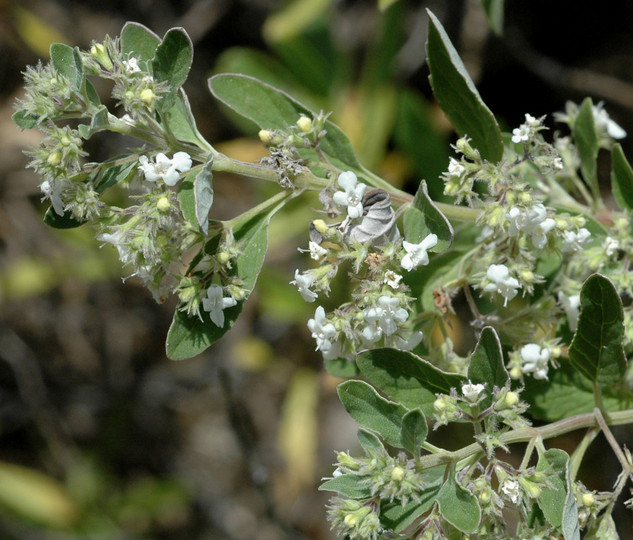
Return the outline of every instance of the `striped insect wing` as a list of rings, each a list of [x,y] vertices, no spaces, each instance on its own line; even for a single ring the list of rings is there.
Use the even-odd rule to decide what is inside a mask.
[[[389,239],[393,239],[397,233],[395,213],[392,207],[389,195],[385,190],[379,189],[374,189],[365,193],[362,200],[363,210],[363,217],[361,223],[350,229],[349,236],[349,240],[361,243],[377,243]]]

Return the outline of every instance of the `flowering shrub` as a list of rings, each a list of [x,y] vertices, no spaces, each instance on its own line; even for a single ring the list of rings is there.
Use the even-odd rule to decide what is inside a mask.
[[[170,29],[162,39],[141,25],[128,22],[117,39],[108,38],[85,51],[54,43],[49,64],[26,68],[26,97],[18,103],[14,119],[21,128],[41,130],[45,135],[40,147],[29,151],[30,165],[42,178],[42,199],[51,203],[44,221],[56,228],[91,226],[99,242],[112,245],[131,274],[141,279],[159,302],[174,294],[179,301],[167,339],[167,355],[178,360],[198,354],[229,331],[254,287],[266,255],[268,222],[286,203],[308,191],[318,191],[323,212],[310,223],[304,246],[306,270],[296,269],[292,281],[302,298],[316,306],[307,326],[329,372],[350,378],[337,390],[344,407],[361,426],[357,434],[365,456],[338,452],[335,472],[320,488],[335,493],[328,509],[333,528],[348,538],[509,538],[579,538],[581,528],[592,538],[616,538],[612,512],[633,471],[631,456],[613,437],[608,426],[633,422],[631,377],[626,358],[633,352],[633,284],[629,258],[633,248],[629,217],[633,208],[633,171],[616,140],[626,135],[599,103],[570,104],[553,118],[567,126],[568,135],[548,137],[548,119],[525,115],[525,123],[503,135],[493,114],[482,101],[439,21],[431,13],[427,52],[434,95],[459,134],[447,171],[438,179],[453,204],[433,202],[423,180],[414,197],[398,190],[360,164],[346,135],[321,112],[315,113],[274,87],[244,75],[220,74],[208,80],[213,96],[255,124],[270,155],[258,163],[242,163],[217,151],[198,131],[183,88],[192,60],[191,40],[181,28]],[[279,184],[278,193],[227,222],[213,217],[213,171],[228,171]],[[623,469],[612,492],[596,493],[585,488],[577,474],[588,444],[600,430],[606,435]],[[448,337],[454,298],[465,298],[478,343],[466,357],[457,356]],[[102,162],[90,162],[83,142],[103,131],[134,137],[140,146]],[[451,452],[428,442],[429,422],[434,430],[453,422],[472,425],[472,444]],[[618,209],[607,209],[600,193],[596,163],[599,149],[611,152],[611,180]],[[587,441],[572,454],[545,446],[544,440],[578,429],[588,429]],[[351,295],[329,313],[320,303],[339,275],[350,277]],[[91,81],[95,77],[110,80],[116,109],[103,105]],[[504,453],[515,442],[528,442],[519,468],[504,460]],[[117,184],[130,192],[125,207],[113,206],[103,194]],[[441,345],[431,339],[434,328],[446,337]],[[550,423],[531,428],[534,419]]]

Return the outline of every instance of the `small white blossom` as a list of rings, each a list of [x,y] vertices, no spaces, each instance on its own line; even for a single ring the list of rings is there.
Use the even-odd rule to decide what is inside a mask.
[[[316,350],[320,350],[325,354],[329,352],[333,345],[331,340],[336,334],[336,330],[333,324],[326,321],[325,312],[323,306],[318,306],[315,312],[315,316],[308,321],[307,325],[317,343]]]
[[[173,186],[180,180],[180,174],[190,170],[192,165],[191,157],[185,152],[176,152],[171,160],[163,153],[158,153],[155,158],[155,163],[150,162],[145,154],[139,158],[140,164],[138,168],[143,171],[147,181],[154,182],[162,179],[166,185]]]
[[[207,289],[206,298],[202,298],[203,309],[208,312],[211,320],[215,325],[221,328],[224,327],[225,318],[223,310],[227,308],[235,306],[237,302],[233,297],[223,297],[223,289],[218,285],[212,285]]]
[[[619,247],[619,242],[615,239],[609,236],[607,236],[604,246],[605,250],[605,254],[609,257],[613,256],[618,251]]]
[[[561,252],[572,252],[581,250],[584,245],[588,240],[591,234],[586,228],[581,228],[578,232],[570,231],[565,231],[563,234],[563,243],[561,247]]]
[[[97,237],[98,240],[104,242],[101,247],[107,243],[113,245],[118,251],[120,261],[125,265],[133,261],[133,254],[129,245],[126,241],[124,230],[119,229],[112,233],[103,233]]]
[[[401,265],[405,270],[409,271],[421,265],[427,265],[429,261],[427,250],[436,246],[438,241],[437,235],[433,234],[429,234],[420,243],[414,244],[403,240],[403,246],[406,252],[404,256],[401,260]]]
[[[401,301],[398,297],[382,296],[378,300],[378,306],[367,309],[364,314],[365,318],[371,325],[378,321],[378,325],[385,335],[389,336],[395,333],[398,328],[398,324],[406,321],[409,315],[406,309],[400,307]]]
[[[374,317],[374,314],[370,314],[365,316],[366,320],[371,324],[369,324],[363,328],[361,332],[361,336],[364,341],[368,344],[372,344],[378,341],[383,335],[382,330],[377,324],[377,317]]]
[[[351,170],[340,174],[338,178],[338,184],[345,191],[337,191],[333,196],[334,202],[340,206],[347,206],[347,210],[348,216],[352,219],[361,217],[363,213],[362,199],[367,187],[364,183],[359,183],[355,174]]]
[[[123,60],[123,64],[125,68],[125,70],[127,74],[131,74],[136,73],[141,71],[136,58],[132,57],[128,60]]]
[[[520,231],[531,237],[533,245],[538,249],[542,249],[547,244],[547,234],[555,228],[556,222],[551,218],[547,218],[547,212],[542,203],[534,205],[524,212],[517,207],[512,207],[505,216],[509,223],[509,228],[508,232],[509,236],[513,237],[518,235]]]
[[[515,504],[519,504],[521,497],[521,492],[519,483],[517,481],[510,479],[506,479],[501,486],[501,490],[504,495],[511,500]]]
[[[519,143],[528,141],[530,137],[531,132],[530,128],[527,124],[523,124],[518,128],[513,129],[513,133],[512,140],[513,143]]]
[[[296,285],[299,292],[305,301],[312,302],[316,300],[317,294],[310,289],[316,279],[313,273],[309,272],[302,274],[299,273],[299,270],[295,270],[295,280],[291,281],[290,284]]]
[[[464,173],[465,169],[461,162],[460,162],[454,158],[450,158],[450,160],[448,168],[448,172],[450,176],[460,176]]]
[[[580,306],[580,297],[578,294],[567,297],[562,291],[558,291],[558,299],[559,303],[566,313],[570,330],[570,331],[575,332],[577,328]]]
[[[493,264],[488,268],[486,276],[491,282],[484,287],[484,290],[488,292],[497,292],[505,298],[504,306],[507,305],[507,302],[515,297],[520,287],[519,283],[517,279],[509,276],[509,270],[504,264],[498,265]]]
[[[398,274],[391,270],[389,270],[384,273],[383,283],[385,283],[393,289],[399,289],[399,284],[402,279],[402,275]]]
[[[424,336],[423,332],[419,331],[412,333],[407,340],[399,336],[395,336],[395,346],[400,350],[405,351],[409,351],[414,349],[422,340]]]
[[[468,383],[463,384],[461,390],[462,394],[467,401],[474,404],[478,401],[481,395],[485,388],[485,384],[473,384],[469,381]]]
[[[309,249],[307,250],[310,254],[310,257],[314,260],[318,261],[327,254],[327,250],[314,241],[309,241]],[[299,251],[303,252],[307,251],[299,248]]]
[[[627,134],[625,130],[610,118],[609,114],[603,108],[601,103],[593,106],[593,114],[594,120],[597,126],[605,130],[609,137],[613,139],[621,139],[625,138]]]
[[[521,368],[523,373],[532,373],[535,379],[547,379],[551,350],[548,348],[541,348],[538,344],[530,343],[522,347],[520,352],[522,361],[522,366]]]
[[[61,191],[59,185],[59,183],[54,180],[50,181],[46,180],[40,185],[40,189],[43,195],[42,201],[49,199],[54,210],[60,217],[64,215],[65,206],[61,198]]]

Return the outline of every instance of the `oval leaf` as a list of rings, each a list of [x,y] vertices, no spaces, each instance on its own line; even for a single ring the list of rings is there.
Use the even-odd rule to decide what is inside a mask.
[[[594,274],[587,279],[583,285],[580,295],[580,312],[577,329],[569,349],[569,358],[575,368],[592,382],[598,382],[603,385],[608,385],[621,381],[626,369],[626,359],[622,344],[624,333],[622,304],[616,289],[609,279],[599,274]]]
[[[127,22],[124,26],[121,32],[121,47],[124,55],[129,55],[137,59],[139,63],[145,69],[148,63],[154,56],[157,48],[161,41],[158,35],[143,25],[135,22]]]
[[[431,74],[430,79],[434,94],[440,106],[454,125],[458,133],[462,136],[468,135],[472,140],[473,146],[478,149],[484,159],[495,162],[501,159],[504,147],[499,126],[493,114],[483,101],[444,29],[439,21],[431,11],[427,10],[430,20],[427,48],[427,58]]]
[[[538,498],[538,503],[540,508],[548,522],[554,527],[559,528],[563,521],[563,515],[567,499],[566,474],[569,457],[567,453],[562,450],[553,448],[540,455],[536,470],[547,472],[548,480],[552,487],[544,488]]]
[[[439,506],[440,512],[447,521],[461,531],[466,533],[472,532],[478,527],[481,517],[481,510],[476,497],[469,491],[458,483],[453,472],[448,478],[440,490],[437,499]]]
[[[363,354],[358,358],[357,362],[362,372],[371,383],[393,399],[407,407],[413,409],[418,407],[427,415],[433,415],[433,403],[436,398],[435,393],[449,393],[452,387],[459,388],[466,378],[457,374],[443,372],[428,362],[411,353],[394,349],[383,348],[369,351]]]
[[[336,492],[344,496],[354,499],[363,499],[371,496],[371,488],[369,483],[365,481],[365,477],[359,476],[352,474],[345,474],[327,480],[318,487],[319,491],[329,491]]]
[[[615,143],[612,149],[612,164],[611,179],[613,195],[622,210],[633,210],[633,170],[625,156],[620,143]]]
[[[438,242],[436,246],[429,250],[439,252],[444,251],[450,247],[453,239],[454,233],[453,229],[449,221],[429,197],[426,182],[422,180],[413,201],[412,206],[407,209],[404,214],[404,228],[405,238],[412,243],[419,243],[431,233],[436,234],[438,238]]]
[[[406,410],[402,405],[386,400],[379,395],[374,388],[362,381],[351,380],[340,384],[337,389],[339,397],[348,413],[362,426],[376,432],[390,445],[399,448],[401,447],[401,422]]]
[[[195,178],[193,185],[193,190],[195,205],[195,212],[197,223],[206,236],[208,232],[209,220],[209,213],[213,202],[212,173],[212,160],[205,164]]]
[[[572,131],[581,162],[581,171],[586,182],[593,186],[597,186],[597,158],[599,150],[599,138],[596,129],[594,117],[592,99],[586,98],[581,105],[573,125]]]
[[[366,430],[361,427],[358,431],[357,436],[362,447],[367,455],[371,456],[375,455],[382,450],[384,450],[384,446],[378,437],[372,432]]]
[[[415,458],[419,457],[421,444],[425,441],[428,434],[428,426],[426,418],[420,409],[416,408],[406,413],[402,418],[401,443],[402,447],[409,451]]]
[[[476,347],[472,354],[468,371],[468,377],[470,381],[476,384],[486,384],[487,397],[481,403],[481,408],[487,408],[492,402],[492,391],[495,386],[499,388],[504,387],[509,380],[509,376],[503,361],[503,355],[500,342],[496,332],[492,327],[485,327],[482,331]]]
[[[51,63],[57,72],[71,82],[76,89],[80,89],[84,80],[83,71],[83,63],[80,55],[77,49],[61,43],[53,43],[50,48]]]
[[[241,115],[255,123],[260,129],[283,129],[295,124],[302,113],[312,117],[313,113],[303,105],[281,90],[248,76],[236,74],[219,74],[209,79],[209,87],[212,94],[226,105]],[[348,169],[360,169],[361,165],[356,156],[349,140],[340,128],[327,120],[325,128],[327,133],[320,143],[320,149],[335,166],[343,170]]]
[[[193,58],[193,48],[191,40],[186,32],[183,28],[172,28],[165,35],[162,41],[156,49],[154,57],[152,62],[153,74],[156,80],[160,82],[165,82],[169,84],[171,90],[169,94],[160,100],[160,110],[167,110],[173,106],[176,94],[181,86],[186,80],[190,70]]]

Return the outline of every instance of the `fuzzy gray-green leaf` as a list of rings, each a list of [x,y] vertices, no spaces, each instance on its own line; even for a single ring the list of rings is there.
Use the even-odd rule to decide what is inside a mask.
[[[212,171],[212,161],[208,161],[202,168],[195,178],[193,184],[193,188],[195,204],[195,213],[197,222],[204,234],[208,234],[209,220],[209,212],[213,203],[213,193],[212,180],[213,176]]]

